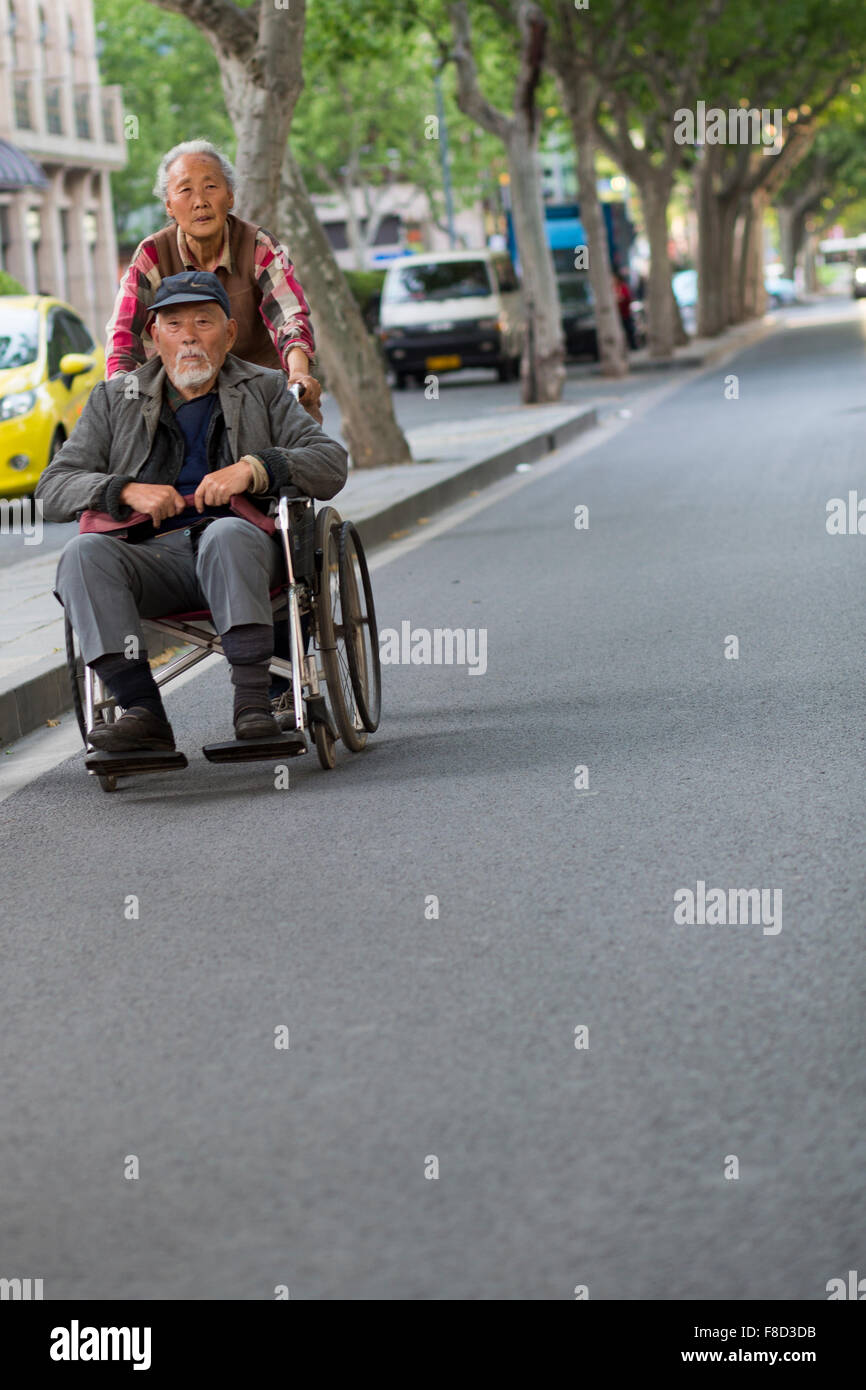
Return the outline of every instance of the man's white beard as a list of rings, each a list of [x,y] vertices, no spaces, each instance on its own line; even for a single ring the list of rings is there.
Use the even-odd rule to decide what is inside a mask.
[[[214,368],[207,358],[188,358],[175,363],[173,371],[166,368],[167,374],[173,385],[178,389],[195,387],[206,384],[214,375]]]

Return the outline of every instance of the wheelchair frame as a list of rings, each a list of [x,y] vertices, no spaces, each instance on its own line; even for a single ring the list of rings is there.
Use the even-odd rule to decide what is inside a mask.
[[[272,614],[277,620],[285,607],[289,633],[289,658],[273,656],[270,671],[291,678],[295,728],[279,737],[206,745],[202,751],[211,762],[270,760],[308,752],[307,735],[314,741],[320,765],[330,771],[336,764],[336,743],[340,738],[353,753],[366,746],[367,735],[378,728],[381,699],[381,679],[376,621],[365,553],[355,526],[326,504],[316,513],[313,499],[293,488],[282,488],[276,507],[275,527],[281,536],[287,580],[271,598]],[[88,773],[98,777],[105,791],[115,791],[118,777],[186,767],[186,756],[181,752],[111,754],[90,749],[86,734],[99,719],[112,723],[119,707],[95,672],[82,664],[82,689],[79,693],[74,634],[66,618],[67,655],[77,720],[88,752],[85,762]],[[159,688],[213,654],[224,655],[221,640],[208,618],[167,617],[141,619],[167,637],[195,647],[153,674]],[[313,510],[314,522],[312,556],[307,555],[307,574],[296,574],[292,554],[292,509]],[[301,618],[306,611],[311,615],[309,651],[305,653]],[[334,577],[338,585],[339,621],[335,621]]]

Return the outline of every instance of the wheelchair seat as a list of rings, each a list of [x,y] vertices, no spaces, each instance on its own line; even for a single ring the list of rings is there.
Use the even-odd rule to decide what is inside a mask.
[[[213,621],[210,610],[205,609],[160,614],[158,617],[147,618],[142,621],[155,624],[166,622]],[[269,595],[272,600],[286,591],[288,585],[284,582],[269,590]]]

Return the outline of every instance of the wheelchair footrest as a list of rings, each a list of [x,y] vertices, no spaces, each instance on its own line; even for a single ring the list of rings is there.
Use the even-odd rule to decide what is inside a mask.
[[[97,775],[128,776],[182,769],[189,765],[186,756],[180,751],[154,751],[146,750],[111,753],[106,751],[95,750],[87,753],[85,760],[85,766],[89,774]]]
[[[305,754],[308,750],[307,739],[301,730],[286,731],[280,738],[272,737],[240,740],[209,744],[203,747],[202,751],[206,759],[215,763],[259,761],[271,761]]]

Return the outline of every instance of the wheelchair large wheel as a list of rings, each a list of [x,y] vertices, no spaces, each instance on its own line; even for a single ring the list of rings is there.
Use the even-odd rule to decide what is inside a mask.
[[[372,733],[378,728],[381,708],[381,674],[378,635],[370,578],[362,543],[356,528],[351,521],[344,521],[340,532],[339,553],[339,572],[346,636],[346,650],[355,701],[366,730]]]
[[[84,693],[84,667],[83,660],[78,650],[77,640],[68,617],[65,617],[65,639],[67,666],[72,695],[73,709],[85,749],[88,748]],[[113,775],[101,775],[98,779],[104,792],[111,793],[117,790],[117,777]]]
[[[351,592],[341,584],[340,553],[341,518],[334,508],[324,507],[316,515],[316,549],[322,552],[322,567],[315,601],[317,636],[327,688],[328,699],[340,737],[350,751],[360,752],[366,744],[367,731],[355,697],[347,650],[347,639],[358,623],[359,613]]]
[[[84,690],[83,661],[77,649],[77,643],[73,629],[68,617],[65,617],[65,639],[67,667],[72,694],[73,709],[82,739],[87,747],[87,732],[84,708]]]

